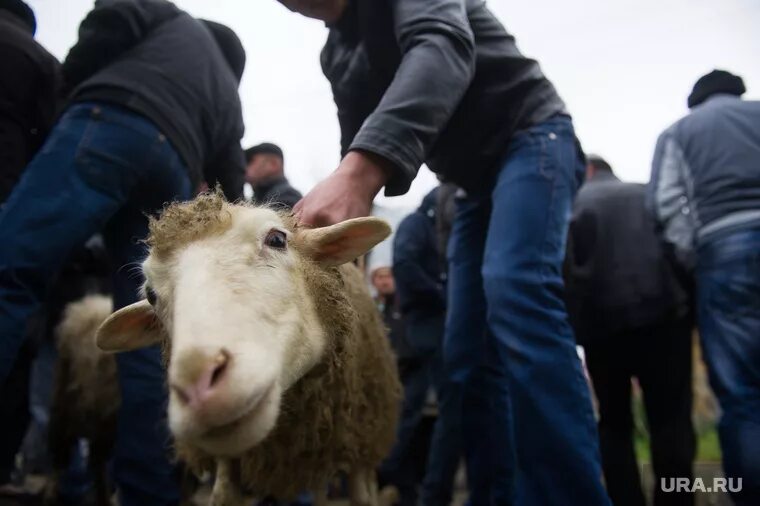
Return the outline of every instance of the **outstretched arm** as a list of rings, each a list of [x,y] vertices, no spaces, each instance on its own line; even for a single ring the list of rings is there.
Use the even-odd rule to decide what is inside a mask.
[[[384,185],[388,195],[398,195],[406,192],[429,151],[455,111],[469,86],[475,71],[474,37],[468,21],[464,0],[390,0],[394,25],[394,35],[403,57],[394,77],[379,104],[367,118],[349,146],[349,150],[336,171],[312,190],[295,208],[301,222],[310,225],[326,225],[369,213],[372,200]]]

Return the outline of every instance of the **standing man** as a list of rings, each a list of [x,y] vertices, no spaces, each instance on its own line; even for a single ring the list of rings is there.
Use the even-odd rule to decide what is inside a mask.
[[[693,505],[695,496],[690,492],[663,492],[660,479],[691,478],[695,447],[695,437],[692,422],[692,325],[687,292],[679,283],[655,230],[655,224],[645,205],[646,186],[621,182],[614,174],[610,165],[599,157],[589,155],[586,182],[579,191],[569,232],[566,276],[568,306],[578,341],[585,349],[588,367],[599,404],[599,431],[603,468],[610,497],[616,506],[646,506],[633,445],[633,418],[631,410],[631,379],[635,377],[642,389],[650,436],[653,469],[655,477],[654,503],[658,505]]]
[[[237,89],[245,64],[245,53],[235,33],[220,24],[199,21],[166,0],[100,0],[81,24],[78,43],[71,49],[62,68],[69,103],[38,155],[34,158],[0,214],[0,382],[4,382],[22,342],[25,323],[43,299],[64,259],[90,236],[102,229],[113,270],[114,308],[121,308],[137,300],[141,278],[133,269],[144,257],[148,222],[145,214],[158,212],[166,201],[190,198],[202,180],[221,183],[229,199],[241,195],[244,163],[240,140],[244,129]],[[165,380],[158,347],[117,355],[122,404],[119,419],[113,471],[120,493],[120,503],[126,506],[177,504],[179,496],[177,469],[170,463],[169,437],[165,422]]]
[[[276,207],[291,209],[302,197],[301,193],[291,186],[284,173],[284,157],[282,149],[277,145],[270,143],[263,143],[249,148],[245,151],[246,161],[246,170],[245,174],[246,182],[250,184],[254,192],[253,199],[257,204],[270,204]]]
[[[739,506],[760,505],[760,101],[743,101],[740,97],[746,90],[741,78],[726,71],[716,70],[698,79],[688,99],[689,114],[661,133],[655,152],[648,200],[662,228],[662,235],[684,268],[694,273],[696,280],[698,325],[711,385],[719,401],[722,412],[719,428],[725,474],[729,478],[742,479],[741,490],[732,496]]]
[[[330,31],[320,62],[332,86],[342,133],[342,160],[338,168],[301,200],[294,210],[301,223],[318,226],[369,214],[373,198],[384,186],[386,195],[405,194],[422,163],[466,190],[468,198],[459,203],[450,243],[449,318],[445,338],[445,368],[463,382],[475,368],[503,356],[510,362],[492,370],[507,377],[515,423],[502,425],[503,416],[487,416],[485,409],[467,411],[465,427],[494,427],[506,438],[514,438],[517,462],[513,491],[482,488],[475,504],[565,505],[569,503],[589,506],[610,504],[602,485],[596,430],[589,396],[564,305],[561,269],[571,204],[586,167],[564,104],[535,61],[521,55],[514,40],[480,0],[278,0],[292,10],[326,22]],[[465,430],[465,448],[488,448],[481,432]],[[499,454],[498,463],[510,461],[512,454]],[[498,392],[482,390],[494,402]],[[480,474],[494,467],[483,465]],[[485,353],[490,346],[498,352]]]

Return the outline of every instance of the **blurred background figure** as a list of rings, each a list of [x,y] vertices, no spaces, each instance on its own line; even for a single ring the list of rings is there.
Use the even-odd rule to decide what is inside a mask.
[[[689,114],[664,131],[659,138],[654,156],[649,193],[649,204],[659,222],[664,240],[671,246],[682,267],[696,278],[697,320],[711,385],[719,401],[722,412],[719,429],[726,478],[742,478],[742,490],[731,497],[739,506],[760,505],[760,101],[744,101],[740,98],[746,90],[742,78],[722,70],[716,70],[698,79],[688,99]]]
[[[249,148],[245,151],[246,163],[245,178],[247,183],[251,185],[253,192],[253,201],[258,205],[270,204],[283,209],[291,209],[303,196],[294,188],[290,184],[285,176],[284,169],[284,155],[280,147],[271,143],[263,143]]]
[[[134,268],[144,257],[148,215],[160,210],[165,202],[190,198],[201,182],[220,183],[228,199],[241,196],[245,163],[239,141],[243,133],[242,113],[237,90],[245,64],[245,52],[235,33],[219,23],[197,20],[166,0],[99,1],[80,25],[78,42],[71,49],[62,68],[67,105],[39,154],[34,158],[0,214],[0,382],[4,383],[23,341],[24,325],[43,300],[68,254],[102,228],[112,270],[115,309],[136,301],[142,278]],[[176,504],[179,499],[178,472],[169,459],[169,438],[164,420],[166,398],[164,373],[158,347],[117,355],[122,402],[112,471],[124,505]]]
[[[20,0],[0,0],[0,210],[19,179],[25,167],[41,146],[54,121],[60,83],[60,65],[56,59],[35,41],[36,19],[33,10]],[[31,366],[42,319],[39,315],[26,330],[27,339],[18,352],[18,358],[4,383],[0,382],[0,478],[0,494],[21,494],[21,490],[11,482],[16,456],[24,437],[30,418],[29,391]]]
[[[429,393],[438,389],[442,373],[442,345],[446,308],[445,287],[436,231],[436,206],[438,198],[438,187],[426,195],[418,209],[402,220],[395,233],[393,251],[393,271],[400,310],[403,316],[405,328],[403,345],[396,345],[401,379],[404,386],[404,399],[395,447],[382,467],[384,477],[395,485],[400,493],[399,505],[417,505],[418,486],[422,483],[425,473],[427,450],[431,436],[431,425],[423,423]],[[431,466],[455,469],[459,461],[459,447],[447,440],[445,450],[435,456],[450,462],[428,462]],[[439,483],[448,493],[450,501],[452,474],[448,478],[448,483]]]
[[[586,183],[579,190],[569,231],[566,273],[568,307],[578,342],[585,349],[588,368],[599,405],[599,430],[603,468],[608,491],[615,506],[646,506],[634,449],[634,420],[632,412],[632,379],[636,378],[642,390],[650,435],[653,470],[655,476],[654,499],[656,505],[692,505],[695,497],[690,493],[664,493],[660,486],[660,478],[691,478],[695,447],[695,437],[692,425],[692,321],[686,288],[680,284],[655,230],[655,223],[645,205],[646,186],[621,182],[606,161],[591,154],[588,158]]]
[[[404,336],[405,329],[396,294],[396,287],[391,266],[381,266],[374,267],[370,274],[370,278],[371,284],[375,291],[375,301],[378,309],[389,332],[389,338],[393,347],[398,355],[398,347],[404,343]]]

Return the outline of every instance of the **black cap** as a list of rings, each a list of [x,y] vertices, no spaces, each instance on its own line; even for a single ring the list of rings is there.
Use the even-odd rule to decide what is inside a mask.
[[[10,12],[25,23],[31,30],[32,34],[36,33],[36,19],[33,11],[26,3],[21,0],[0,0],[0,10],[5,10]]]
[[[241,80],[245,66],[246,60],[246,54],[241,42],[233,30],[225,25],[212,21],[201,19],[200,21],[209,29],[226,60],[229,66],[232,70],[238,82]]]
[[[692,91],[688,98],[687,104],[690,109],[700,104],[712,95],[721,93],[742,96],[746,91],[742,78],[729,72],[722,70],[715,70],[703,76],[696,82]]]
[[[245,150],[245,155],[246,163],[249,163],[254,156],[258,154],[270,154],[275,155],[284,160],[283,152],[281,148],[275,144],[266,142],[251,147]]]

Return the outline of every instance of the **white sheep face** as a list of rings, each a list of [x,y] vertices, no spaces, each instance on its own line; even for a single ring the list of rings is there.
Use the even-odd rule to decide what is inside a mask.
[[[336,265],[351,260],[384,238],[390,230],[384,222],[371,218],[353,220],[322,229],[290,231],[277,212],[265,208],[226,205],[232,217],[231,224],[224,232],[190,242],[165,259],[152,254],[143,263],[147,299],[118,311],[99,330],[98,343],[104,349],[119,351],[150,344],[167,335],[171,345],[168,378],[170,393],[168,416],[170,428],[175,437],[191,443],[214,456],[234,456],[254,446],[266,437],[276,424],[282,393],[319,361],[325,348],[325,335],[303,279],[301,251],[309,251],[313,261],[326,265]],[[291,248],[294,233],[309,247],[299,249]]]

